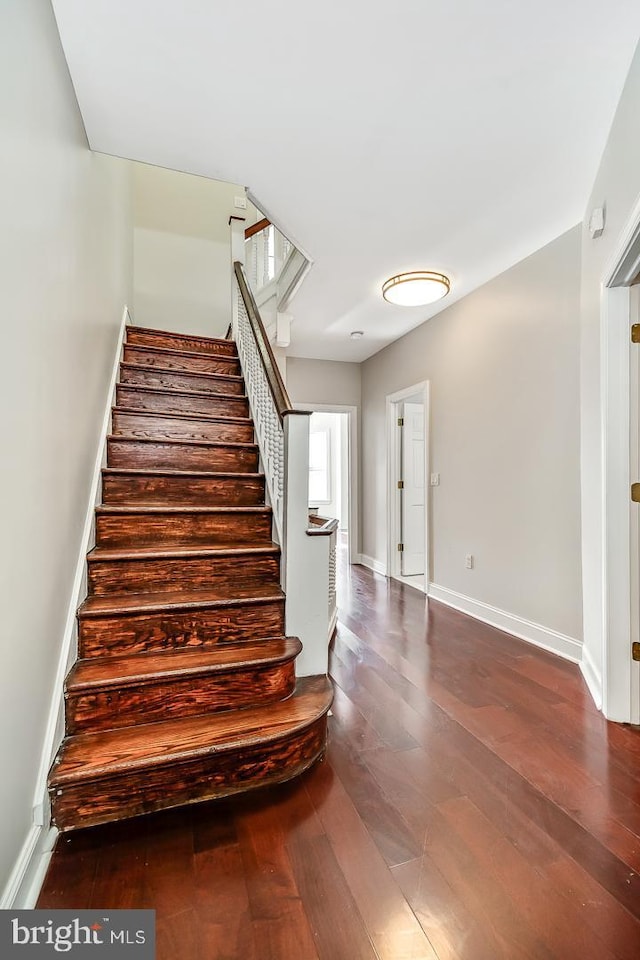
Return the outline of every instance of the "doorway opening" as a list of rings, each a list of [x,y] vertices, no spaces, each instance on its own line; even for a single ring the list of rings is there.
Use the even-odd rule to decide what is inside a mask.
[[[338,549],[348,553],[350,526],[349,454],[349,414],[342,412],[313,411],[310,418],[309,449],[309,510],[325,519],[338,519]]]
[[[428,593],[429,580],[428,493],[428,425],[429,419],[428,384],[424,382],[387,396],[388,454],[388,560],[387,564],[388,576]]]
[[[358,485],[359,466],[358,459],[358,407],[348,405],[310,404],[296,404],[296,409],[310,411],[309,476],[309,509],[328,519],[337,519],[339,523],[337,543],[338,563],[352,564],[359,562]]]

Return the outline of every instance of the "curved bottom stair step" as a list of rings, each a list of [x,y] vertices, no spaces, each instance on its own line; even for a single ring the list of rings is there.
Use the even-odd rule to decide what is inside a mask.
[[[288,699],[261,707],[210,714],[71,737],[65,740],[49,778],[53,822],[62,831],[94,825],[184,804],[216,798],[293,778],[310,766],[324,751],[326,739],[326,717],[334,696],[330,681],[324,676],[299,679],[294,692]]]
[[[257,642],[191,650],[177,649],[155,653],[99,657],[77,661],[68,676],[65,690],[67,733],[71,735],[90,730],[95,731],[196,715],[208,712],[267,704],[290,696],[295,686],[294,661],[303,647],[297,638],[275,637]]]

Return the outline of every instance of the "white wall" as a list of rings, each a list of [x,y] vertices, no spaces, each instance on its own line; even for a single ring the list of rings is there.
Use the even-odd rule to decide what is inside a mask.
[[[362,554],[386,564],[386,470],[385,395],[428,379],[431,385],[431,471],[440,473],[440,486],[431,489],[431,576],[436,585],[577,640],[581,635],[579,428],[579,344],[580,229],[575,228],[363,363],[362,377],[363,518]],[[465,569],[466,553],[475,555],[475,569]]]
[[[293,402],[300,404],[331,404],[356,406],[360,409],[361,397],[361,365],[357,363],[307,359],[288,356],[286,365],[287,389]]]
[[[53,683],[80,542],[100,424],[123,307],[129,296],[131,256],[130,184],[128,162],[90,153],[48,0],[5,0],[0,7],[0,207],[2,211],[0,282],[3,303],[2,428],[2,542],[0,580],[2,615],[0,691],[0,766],[2,770],[2,801],[0,823],[0,892],[4,888],[30,831],[35,786]]]
[[[600,370],[601,352],[600,310],[601,288],[606,270],[628,218],[637,202],[640,190],[640,48],[636,53],[619,105],[585,213],[582,237],[581,331],[581,437],[583,574],[584,592],[584,644],[593,674],[590,679],[600,684],[602,667],[602,572],[603,554],[602,531],[602,458]],[[604,207],[606,211],[606,226],[602,236],[592,241],[588,231],[588,221],[593,207]]]
[[[245,211],[234,208],[234,196],[245,196],[245,187],[137,163],[134,167],[134,319],[139,325],[209,336],[224,336],[231,319],[230,231],[228,223],[230,215],[245,216]]]

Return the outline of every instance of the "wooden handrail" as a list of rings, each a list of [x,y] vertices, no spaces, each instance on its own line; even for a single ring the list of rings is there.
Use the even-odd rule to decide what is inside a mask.
[[[339,523],[337,519],[327,519],[314,515],[309,515],[309,526],[306,531],[307,535],[312,536],[328,536],[337,530]]]
[[[253,332],[274,401],[281,421],[285,415],[294,414],[304,414],[309,415],[308,411],[294,410],[283,381],[253,295],[247,283],[242,265],[239,261],[234,261],[234,268],[235,274]]]
[[[246,228],[244,232],[245,240],[249,239],[253,236],[265,229],[271,225],[271,221],[267,218],[263,218],[254,224]]]

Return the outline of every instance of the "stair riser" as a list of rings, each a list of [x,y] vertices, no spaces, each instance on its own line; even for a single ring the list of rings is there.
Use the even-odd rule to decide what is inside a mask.
[[[175,354],[169,354],[125,344],[123,358],[126,363],[131,363],[178,371],[195,372],[239,376],[241,372],[239,361],[233,358],[209,356],[191,356]]]
[[[166,370],[155,370],[139,369],[122,365],[120,371],[120,383],[141,386],[154,387],[160,389],[195,391],[212,394],[239,395],[244,395],[244,385],[242,380],[228,379],[222,376],[215,378],[193,374],[173,372]]]
[[[280,636],[284,634],[284,599],[277,599],[259,603],[240,605],[228,605],[184,611],[167,610],[155,613],[130,615],[125,614],[106,617],[79,617],[79,657],[85,658],[149,652],[154,653],[169,649],[209,649],[221,644],[256,641],[261,638]]]
[[[108,466],[113,467],[139,469],[154,469],[201,470],[209,472],[230,471],[253,473],[258,470],[258,452],[256,447],[244,448],[218,446],[214,447],[192,447],[165,442],[149,443],[141,442],[131,439],[114,439],[108,439]]]
[[[248,401],[241,397],[225,396],[221,398],[197,397],[154,391],[139,390],[135,387],[125,386],[117,386],[117,406],[160,414],[189,414],[216,417],[250,417]]]
[[[272,521],[270,511],[256,513],[182,513],[174,515],[167,513],[148,515],[141,513],[119,516],[98,514],[96,518],[96,542],[98,546],[119,547],[142,545],[188,543],[194,545],[209,545],[238,542],[267,542],[271,541]]]
[[[222,753],[215,753],[190,761],[177,762],[171,765],[158,765],[139,771],[133,770],[121,775],[68,785],[50,791],[53,822],[61,831],[95,825],[181,805],[222,797],[261,786],[283,782],[300,774],[317,760],[324,750],[326,741],[326,717],[322,717],[305,730],[278,741]]]
[[[132,413],[127,413],[114,409],[112,417],[112,434],[131,437],[156,440],[193,440],[238,443],[253,443],[254,437],[252,425],[221,421],[210,421],[191,419],[176,419],[163,415],[154,416]]]
[[[130,326],[127,330],[127,343],[188,352],[209,355],[231,357],[237,357],[236,347],[234,341],[216,340],[202,340],[195,337],[189,337],[177,336],[170,333],[150,332]]]
[[[252,506],[264,503],[265,492],[263,478],[222,477],[219,479],[211,478],[154,477],[110,475],[103,476],[102,495],[103,502],[108,505],[132,505],[233,506]]]
[[[97,596],[152,592],[169,588],[173,591],[188,591],[202,589],[235,586],[253,588],[272,583],[278,585],[280,574],[279,555],[246,555],[227,557],[179,557],[152,559],[89,561],[89,592]]]
[[[231,672],[143,682],[134,685],[88,693],[68,693],[66,700],[67,733],[72,734],[102,730],[191,716],[209,712],[267,704],[283,699],[292,694],[295,686],[295,673],[293,661],[265,667]]]

